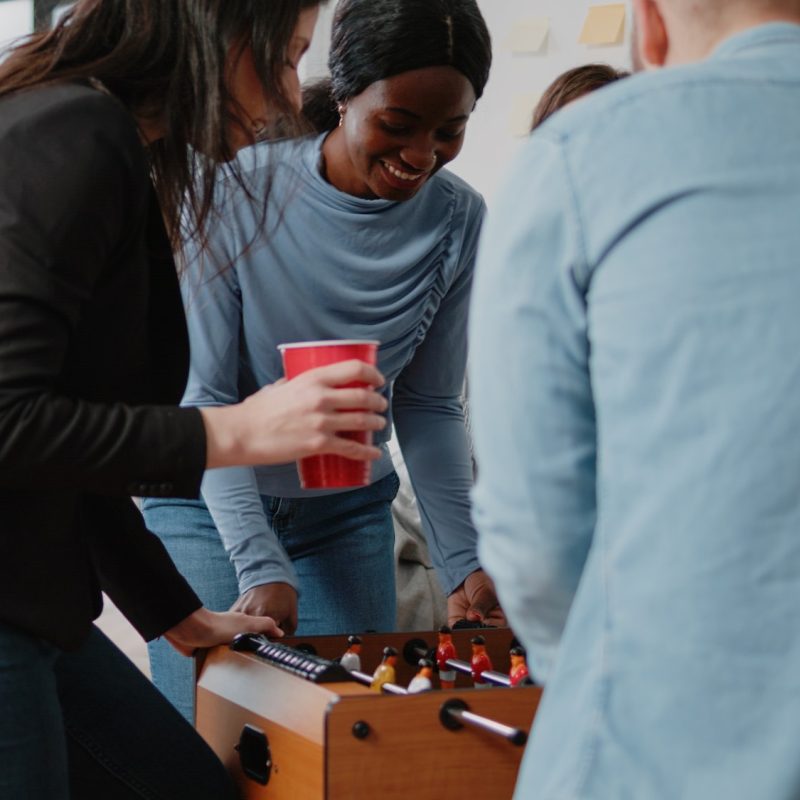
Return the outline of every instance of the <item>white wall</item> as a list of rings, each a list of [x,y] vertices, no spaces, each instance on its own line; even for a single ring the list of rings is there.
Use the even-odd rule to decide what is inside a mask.
[[[523,140],[514,130],[530,114],[537,98],[552,80],[567,68],[594,61],[602,61],[621,68],[629,68],[629,46],[631,26],[630,8],[626,22],[624,44],[592,47],[577,43],[589,7],[604,0],[478,0],[493,38],[494,59],[490,80],[470,122],[464,149],[451,168],[481,191],[490,203],[510,162]],[[304,80],[326,74],[331,22],[335,6],[335,0],[331,0],[322,10],[312,46],[303,62],[302,71]],[[33,22],[33,0],[0,0],[0,52],[3,42],[29,32]],[[549,18],[550,30],[542,52],[533,54],[514,54],[505,43],[513,32],[523,21],[542,17]]]
[[[581,64],[599,61],[621,68],[629,68],[629,46],[631,26],[630,7],[626,21],[624,44],[592,47],[577,43],[589,8],[602,0],[478,0],[493,38],[494,59],[490,81],[470,122],[464,149],[451,168],[481,191],[490,203],[514,154],[524,139],[511,130],[519,127],[519,116],[531,113],[536,100],[551,81],[565,70]],[[534,54],[512,54],[505,43],[520,22],[541,17],[549,18],[550,30],[542,52]],[[305,72],[308,78],[325,74],[330,34],[330,24],[335,4],[332,0],[322,11],[312,47],[305,61]]]
[[[7,46],[15,39],[31,32],[33,28],[33,0],[2,0],[0,4],[0,60]]]

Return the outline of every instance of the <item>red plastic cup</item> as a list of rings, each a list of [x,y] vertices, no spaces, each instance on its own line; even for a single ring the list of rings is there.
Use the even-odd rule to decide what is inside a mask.
[[[285,344],[277,346],[282,355],[285,377],[290,380],[311,369],[353,359],[360,360],[372,365],[377,365],[377,353],[379,342],[368,340],[331,340]],[[334,488],[352,488],[370,485],[371,461],[346,458],[338,455],[327,454],[303,458],[297,463],[301,486],[307,489]],[[368,445],[372,445],[372,431],[359,431],[355,432],[341,432],[337,435]],[[340,388],[361,387],[367,385],[359,382],[352,382]]]

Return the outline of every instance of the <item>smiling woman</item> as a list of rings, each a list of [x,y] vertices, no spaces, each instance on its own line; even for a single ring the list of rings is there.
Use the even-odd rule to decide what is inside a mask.
[[[353,98],[342,101],[339,107],[342,123],[327,139],[322,149],[326,179],[342,191],[362,198],[381,198],[401,201],[410,199],[432,175],[457,156],[462,146],[467,121],[476,101],[476,92],[464,74],[451,66],[433,66],[404,72],[375,82]]]
[[[425,533],[452,620],[464,617],[502,622],[493,587],[479,567],[468,499],[473,473],[461,402],[466,356],[466,320],[476,247],[484,212],[484,201],[473,189],[444,168],[461,150],[470,114],[488,79],[491,58],[490,37],[475,0],[340,0],[334,20],[330,63],[335,107],[332,129],[299,140],[260,144],[244,151],[236,163],[255,193],[267,189],[270,164],[277,166],[269,198],[281,212],[279,225],[264,233],[243,192],[229,183],[220,187],[220,202],[227,221],[210,232],[210,244],[220,260],[229,260],[244,240],[253,244],[217,282],[203,281],[205,255],[189,247],[186,295],[192,350],[192,369],[184,404],[221,407],[283,375],[277,345],[285,342],[334,339],[380,340],[379,367],[386,377],[392,416],[420,506]],[[215,471],[204,479],[202,501],[148,500],[144,506],[148,526],[161,537],[187,577],[211,606],[274,616],[286,630],[305,635],[394,629],[396,607],[391,503],[399,484],[386,446],[389,430],[377,434],[383,455],[373,466],[370,486],[324,494],[301,489],[294,465]],[[159,642],[150,646],[153,679],[188,717],[192,714],[192,671]]]

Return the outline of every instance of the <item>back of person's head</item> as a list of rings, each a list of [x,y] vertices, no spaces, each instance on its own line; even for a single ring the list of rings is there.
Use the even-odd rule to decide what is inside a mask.
[[[335,102],[341,104],[358,95],[373,83],[406,72],[434,66],[451,66],[463,74],[473,87],[476,98],[480,98],[487,82],[491,64],[491,40],[486,24],[475,0],[340,0],[334,19],[330,57],[331,89]]]
[[[282,130],[297,115],[284,83],[285,56],[302,11],[320,6],[319,0],[108,0],[76,0],[52,30],[37,32],[13,49],[0,68],[0,97],[54,81],[97,80],[140,120],[150,120],[165,133],[151,148],[154,175],[165,217],[176,245],[180,209],[188,192],[188,204],[199,221],[205,220],[211,206],[215,165],[232,157],[229,135],[230,125],[249,126],[242,108],[235,101],[226,82],[226,67],[230,54],[251,47],[256,76]],[[200,171],[191,150],[207,156]]]
[[[634,34],[634,68],[641,69],[696,62],[705,58],[725,39],[750,28],[771,22],[785,21],[800,24],[800,0],[638,0]]]
[[[562,74],[551,83],[545,91],[534,110],[531,127],[531,132],[537,128],[554,113],[568,104],[594,91],[629,75],[627,71],[622,71],[605,64],[589,64],[568,70]]]
[[[337,103],[333,97],[331,79],[326,77],[303,85],[302,90],[302,110],[305,118],[317,132],[321,133],[331,130],[336,127],[339,121],[339,113]]]

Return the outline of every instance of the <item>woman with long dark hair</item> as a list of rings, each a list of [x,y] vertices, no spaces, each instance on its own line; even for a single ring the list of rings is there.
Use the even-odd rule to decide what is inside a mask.
[[[188,340],[170,244],[187,238],[203,249],[216,170],[271,125],[288,128],[300,100],[296,63],[309,43],[319,3],[308,0],[79,0],[52,31],[35,34],[12,51],[0,68],[0,795],[3,800],[85,798],[229,798],[235,795],[226,774],[209,749],[130,662],[93,625],[106,591],[146,640],[161,636],[181,653],[227,641],[244,629],[280,635],[272,619],[206,610],[160,544],[146,529],[130,495],[197,495],[204,469],[235,464],[279,463],[311,453],[336,452],[356,458],[376,458],[379,453],[336,436],[338,430],[383,428],[385,401],[371,389],[334,389],[354,379],[380,386],[378,371],[353,361],[256,394],[223,410],[178,408],[188,368]]]
[[[474,257],[485,206],[479,194],[444,168],[461,150],[469,117],[487,82],[491,59],[490,37],[475,0],[340,0],[335,15],[330,59],[332,104],[322,98],[321,115],[333,121],[330,130],[294,141],[259,144],[242,152],[237,164],[254,192],[267,187],[268,164],[280,164],[270,182],[270,208],[282,209],[279,227],[263,231],[242,189],[222,181],[219,202],[227,219],[210,232],[210,251],[226,261],[246,243],[251,245],[219,281],[205,282],[208,254],[188,246],[188,311],[193,364],[184,404],[216,409],[279,377],[283,370],[276,345],[291,341],[366,338],[380,341],[379,366],[386,375],[393,419],[419,501],[430,551],[453,618],[502,620],[493,588],[478,564],[468,498],[473,473],[461,402],[466,352],[465,324]],[[370,485],[358,489],[322,492],[300,488],[294,464],[214,471],[203,482],[203,501],[149,498],[144,516],[208,605],[273,616],[285,630],[305,634],[394,630],[396,608],[391,504],[399,484],[382,435],[382,458],[373,465]],[[191,671],[158,641],[149,646],[154,681],[188,718],[192,715]]]

